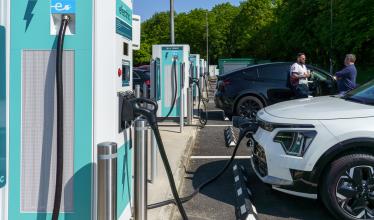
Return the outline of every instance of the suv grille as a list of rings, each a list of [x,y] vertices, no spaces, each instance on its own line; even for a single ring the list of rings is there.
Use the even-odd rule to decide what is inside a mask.
[[[266,158],[265,152],[262,146],[257,143],[256,143],[253,150],[253,160],[255,168],[257,171],[262,177],[267,176],[268,172]]]

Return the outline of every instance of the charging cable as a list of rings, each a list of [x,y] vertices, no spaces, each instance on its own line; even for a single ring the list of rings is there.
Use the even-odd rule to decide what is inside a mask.
[[[209,102],[209,98],[204,98],[202,92],[199,82],[200,82],[200,80],[196,78],[191,78],[190,76],[190,85],[196,84],[195,85],[197,86],[198,90],[199,101],[198,102],[198,111],[200,127],[205,127],[206,123],[207,125],[208,120],[207,103]],[[201,105],[203,105],[203,109],[202,110]],[[206,114],[204,115],[203,116],[203,111]],[[208,96],[208,93],[207,94]]]
[[[63,78],[62,74],[63,74],[62,68],[63,62],[63,57],[64,39],[67,26],[70,20],[70,16],[64,14],[63,16],[58,36],[56,58],[56,73],[57,95],[57,147],[56,182],[56,186],[55,191],[53,211],[52,216],[52,220],[58,220],[60,210],[62,189],[63,175],[63,151],[64,153],[63,146],[64,144],[63,139],[64,135],[63,130],[64,126],[63,125],[63,112],[64,114],[63,107]]]
[[[158,128],[156,112],[158,107],[157,102],[149,99],[140,98],[136,98],[131,101],[132,103],[134,115],[135,116],[141,115],[145,117],[154,133],[159,150],[165,169],[174,199],[173,198],[174,204],[176,204],[181,215],[183,220],[187,220],[188,218],[186,213],[183,207],[182,202],[178,194],[178,193],[170,166],[162,140],[159,129]],[[150,109],[142,107],[143,102],[153,106],[153,109]]]

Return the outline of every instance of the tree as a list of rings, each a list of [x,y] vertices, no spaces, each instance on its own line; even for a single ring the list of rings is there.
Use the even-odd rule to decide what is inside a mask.
[[[232,29],[231,29],[234,40],[232,43],[234,47],[235,52],[233,53],[237,56],[251,56],[256,50],[256,45],[253,45],[252,42],[253,37],[261,30],[269,24],[274,18],[273,14],[273,10],[274,6],[271,0],[265,0],[261,1],[253,0],[248,0],[243,2],[239,5],[240,10],[239,14],[235,18],[232,24]]]
[[[219,58],[227,57],[231,57],[233,50],[232,44],[234,41],[231,31],[232,25],[233,25],[233,21],[239,13],[240,9],[228,3],[216,5],[209,14],[209,28],[210,56],[210,60],[216,63]]]

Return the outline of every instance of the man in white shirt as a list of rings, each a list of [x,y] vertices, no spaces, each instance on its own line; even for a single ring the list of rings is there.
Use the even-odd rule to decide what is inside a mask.
[[[292,65],[290,69],[290,83],[295,94],[296,98],[307,98],[309,94],[308,79],[310,76],[310,72],[306,67],[305,63],[306,57],[304,53],[299,53],[297,56],[297,62]]]

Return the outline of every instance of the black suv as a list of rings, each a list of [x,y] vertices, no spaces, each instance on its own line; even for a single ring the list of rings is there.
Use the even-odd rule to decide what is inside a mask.
[[[218,76],[217,86],[215,96],[215,103],[217,107],[225,111],[226,116],[230,117],[234,115],[253,117],[258,110],[266,106],[279,102],[294,99],[295,97],[289,82],[290,70],[292,63],[288,62],[279,62],[275,63],[269,63],[257,65],[236,70],[226,74]],[[310,96],[319,96],[337,94],[336,80],[327,72],[311,65],[307,65],[307,69],[311,70],[312,75],[309,81]]]

